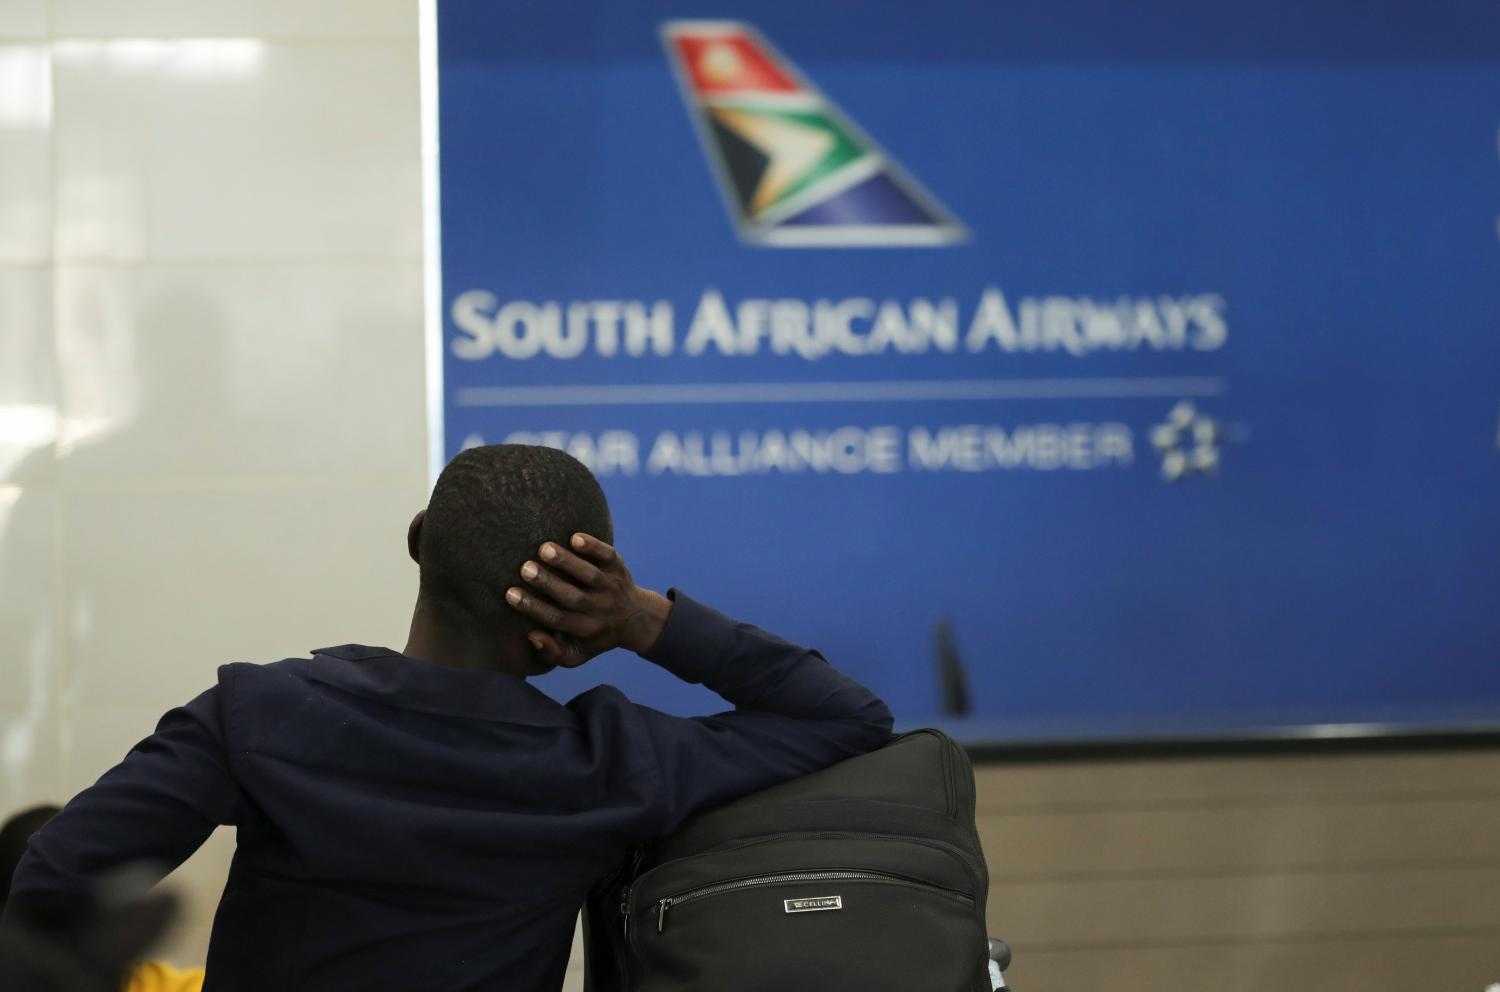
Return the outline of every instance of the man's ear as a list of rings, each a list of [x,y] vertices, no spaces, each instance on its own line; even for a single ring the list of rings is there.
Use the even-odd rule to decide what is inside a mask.
[[[422,528],[425,517],[425,509],[417,512],[409,525],[407,539],[408,553],[413,561],[420,564],[420,544]]]

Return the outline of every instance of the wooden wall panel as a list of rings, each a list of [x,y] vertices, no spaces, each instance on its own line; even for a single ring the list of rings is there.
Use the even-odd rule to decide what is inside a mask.
[[[1298,869],[1320,871],[1366,865],[1370,868],[1494,863],[1497,856],[1495,832],[1500,826],[1500,798],[1435,799],[1428,802],[1330,799],[1316,804],[1300,798],[1291,804],[1176,808],[992,813],[981,818],[981,833],[994,879],[1020,879],[1151,873],[1279,871]]]
[[[1500,936],[1500,868],[1414,869],[1312,873],[1209,875],[1074,881],[1044,881],[993,885],[988,908],[992,927],[1017,948],[1029,945],[1054,948],[1173,941],[1306,938],[1492,928]]]
[[[993,880],[989,912],[991,931],[1013,943],[1016,957],[1009,976],[1018,992],[1059,989],[1162,990],[1356,990],[1455,989],[1478,992],[1500,979],[1500,750],[1407,753],[992,763],[978,767],[980,828]]]
[[[1493,932],[1333,940],[1325,939],[1260,942],[1029,951],[1018,958],[1007,976],[1017,992],[1260,992],[1483,992],[1487,985],[1500,980],[1500,943]]]
[[[1301,799],[1328,800],[1341,797],[1427,798],[1500,795],[1500,751],[1396,753],[1120,760],[1036,761],[976,765],[981,813],[1014,811],[1019,808],[1101,807],[1110,808],[1193,806],[1220,804],[1289,803]]]

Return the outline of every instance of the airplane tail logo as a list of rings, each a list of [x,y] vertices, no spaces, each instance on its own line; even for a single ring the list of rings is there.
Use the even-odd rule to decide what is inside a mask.
[[[750,243],[774,246],[926,246],[951,244],[966,239],[965,228],[748,24],[731,21],[666,21],[662,39],[740,238]]]

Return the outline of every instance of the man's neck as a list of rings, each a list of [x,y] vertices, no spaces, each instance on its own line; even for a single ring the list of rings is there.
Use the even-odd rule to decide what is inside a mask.
[[[419,597],[414,611],[407,643],[403,650],[403,655],[449,667],[503,672],[521,678],[531,674],[531,658],[519,636],[514,644],[489,632],[480,631],[475,624],[454,621]]]

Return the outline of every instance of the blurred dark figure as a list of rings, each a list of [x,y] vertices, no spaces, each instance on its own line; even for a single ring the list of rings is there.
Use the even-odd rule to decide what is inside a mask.
[[[118,992],[127,969],[164,930],[174,912],[174,899],[164,893],[148,893],[152,878],[128,873],[111,877],[88,897],[67,899],[36,908],[26,918],[0,927],[0,988],[8,992]],[[12,875],[26,848],[29,837],[61,810],[56,805],[38,805],[15,814],[0,829],[0,909],[8,896]]]
[[[150,892],[155,876],[150,870],[126,870],[110,875],[88,896],[59,898],[31,908],[23,919],[8,920],[0,928],[0,990],[7,992],[133,992],[138,989],[200,988],[202,971],[184,974],[149,961],[134,965],[165,930],[176,912],[176,898],[165,892]],[[4,908],[14,870],[25,852],[30,836],[61,810],[55,805],[38,805],[13,815],[0,830],[0,909]]]
[[[167,893],[148,891],[153,878],[148,874],[111,878],[87,899],[72,899],[47,906],[44,912],[0,924],[0,987],[9,992],[120,992],[133,963],[164,932],[176,911],[176,899]]]
[[[42,804],[20,811],[8,819],[0,829],[0,911],[3,909],[9,894],[11,882],[15,869],[26,849],[29,837],[61,810],[58,806],[47,804]]]

